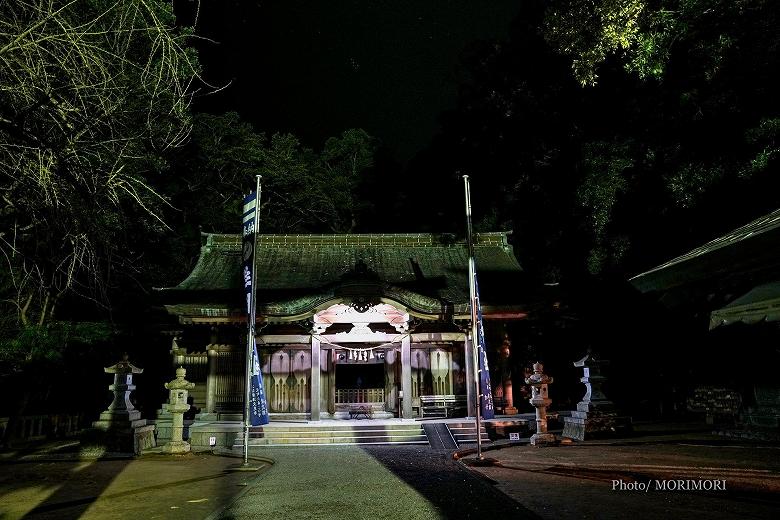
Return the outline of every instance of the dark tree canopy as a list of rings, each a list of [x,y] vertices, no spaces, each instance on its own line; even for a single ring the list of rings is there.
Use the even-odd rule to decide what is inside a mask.
[[[777,4],[771,2],[683,1],[677,2],[611,1],[543,1],[526,0],[507,41],[477,44],[464,54],[459,105],[442,117],[442,132],[411,167],[410,178],[438,168],[438,184],[453,185],[453,171],[472,173],[475,208],[485,226],[514,228],[518,250],[527,267],[551,282],[565,275],[614,274],[625,277],[777,207],[778,134],[780,110],[774,90],[778,83]],[[462,198],[455,188],[450,197]]]
[[[54,316],[57,302],[71,291],[99,301],[117,272],[128,268],[134,256],[122,247],[128,221],[153,231],[164,227],[159,211],[166,198],[155,190],[156,178],[164,168],[164,152],[183,143],[189,131],[189,81],[196,75],[198,64],[193,52],[187,49],[188,30],[176,29],[171,5],[163,0],[136,0],[121,2],[100,0],[60,2],[32,0],[0,3],[0,171],[2,198],[0,209],[0,250],[3,254],[3,294],[16,307],[10,312],[24,324],[42,324]]]
[[[424,231],[463,233],[463,174],[470,174],[477,230],[513,229],[518,258],[538,282],[583,281],[587,296],[603,287],[593,280],[624,283],[626,278],[778,206],[780,109],[777,93],[779,3],[771,0],[518,0],[520,12],[503,41],[474,41],[463,53],[457,73],[458,103],[440,116],[440,129],[427,147],[406,165],[396,164],[375,128],[395,114],[397,99],[441,106],[434,90],[396,92],[381,109],[371,110],[376,136],[355,128],[316,142],[299,121],[308,118],[313,129],[321,122],[302,108],[329,103],[322,113],[342,115],[343,109],[318,81],[323,64],[301,73],[295,54],[307,52],[308,38],[281,50],[246,78],[268,77],[264,85],[240,84],[241,100],[256,96],[268,107],[284,84],[296,83],[291,95],[311,94],[289,121],[285,103],[273,108],[273,122],[246,119],[266,112],[255,106],[228,113],[192,113],[190,104],[201,67],[192,49],[193,31],[177,24],[171,3],[164,0],[0,1],[0,259],[0,367],[58,358],[71,344],[86,345],[111,336],[109,328],[90,322],[103,316],[108,293],[120,294],[128,316],[151,308],[150,286],[172,286],[191,270],[203,232],[238,232],[242,196],[254,187],[256,174],[263,177],[260,229],[268,233],[326,233]],[[311,55],[346,64],[355,75],[360,61],[386,74],[381,57],[324,45]],[[233,78],[225,66],[255,63],[239,53],[219,64],[205,39],[199,41],[205,68]],[[226,20],[262,11],[257,6],[225,1]],[[260,41],[248,28],[254,18],[249,16],[230,50]],[[175,3],[196,23],[197,2]],[[274,84],[273,67],[283,69],[286,83]],[[377,3],[369,19],[385,8]],[[310,30],[300,25],[291,35]]]
[[[260,233],[340,233],[356,231],[371,203],[360,196],[361,187],[371,178],[375,148],[374,139],[361,129],[350,129],[326,140],[319,152],[306,146],[292,133],[276,133],[270,136],[256,131],[235,112],[220,115],[196,114],[188,143],[175,150],[170,160],[173,167],[161,189],[167,196],[171,205],[163,214],[171,229],[149,238],[156,244],[150,251],[157,251],[147,257],[147,272],[153,285],[170,285],[187,275],[197,256],[201,232],[236,233],[240,230],[243,195],[254,190],[256,174],[262,177]]]

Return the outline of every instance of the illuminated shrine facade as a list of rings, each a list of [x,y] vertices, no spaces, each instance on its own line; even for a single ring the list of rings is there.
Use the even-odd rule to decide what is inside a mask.
[[[469,328],[468,247],[450,235],[418,234],[384,234],[380,235],[259,235],[256,253],[257,338],[264,383],[272,420],[293,419],[313,420],[347,418],[356,407],[371,408],[373,418],[419,417],[422,396],[450,396],[450,401],[464,405],[453,410],[456,415],[473,415],[474,372]],[[181,327],[173,333],[173,365],[187,368],[188,379],[197,383],[191,394],[203,418],[220,419],[237,418],[243,407],[244,364],[246,345],[246,315],[242,308],[241,236],[207,234],[196,266],[184,282],[162,291],[167,311],[177,316]],[[508,232],[476,234],[475,253],[486,327],[498,325],[504,320],[525,318],[528,310],[516,301],[526,288],[525,276],[507,240]]]

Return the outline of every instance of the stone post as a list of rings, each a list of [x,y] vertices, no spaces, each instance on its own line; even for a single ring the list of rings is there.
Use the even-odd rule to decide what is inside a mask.
[[[548,386],[554,379],[543,373],[543,366],[539,361],[533,365],[533,374],[526,379],[526,383],[532,387],[532,396],[529,400],[531,404],[536,408],[536,432],[531,438],[531,445],[538,446],[548,445],[555,443],[555,436],[547,431],[547,408],[552,402],[548,395]]]
[[[188,403],[188,391],[194,388],[195,384],[185,380],[186,371],[183,367],[179,367],[176,371],[176,379],[170,382],[165,384],[165,388],[169,390],[169,402],[166,410],[172,414],[172,428],[171,441],[162,446],[163,453],[185,453],[190,451],[190,444],[183,440],[183,429],[184,413],[188,411],[190,407]]]
[[[114,380],[109,389],[113,394],[113,399],[107,410],[101,413],[99,419],[92,424],[93,428],[103,431],[105,435],[104,439],[108,449],[115,451],[140,453],[142,449],[155,446],[155,442],[153,433],[154,425],[148,425],[146,420],[141,419],[140,411],[136,410],[130,399],[130,394],[137,388],[133,383],[133,375],[143,373],[143,369],[137,367],[128,362],[128,356],[124,355],[122,360],[114,365],[104,368],[104,372],[114,376]]]

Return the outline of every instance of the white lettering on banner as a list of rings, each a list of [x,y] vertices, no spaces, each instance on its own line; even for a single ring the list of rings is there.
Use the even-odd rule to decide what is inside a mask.
[[[255,229],[255,226],[253,221],[244,226],[243,236],[246,236],[254,233]]]

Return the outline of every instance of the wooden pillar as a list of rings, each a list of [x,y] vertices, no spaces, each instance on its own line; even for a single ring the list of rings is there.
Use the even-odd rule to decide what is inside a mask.
[[[311,384],[310,388],[311,416],[312,421],[320,421],[320,389],[321,385],[320,370],[320,355],[321,351],[320,346],[320,340],[315,337],[311,337]]]
[[[328,384],[329,384],[328,403],[328,411],[331,415],[331,418],[335,417],[336,407],[336,386],[335,382],[336,370],[337,353],[336,349],[332,348],[326,351],[330,358]]]
[[[391,349],[388,349],[385,354],[385,358],[383,368],[385,372],[385,379],[386,383],[385,388],[385,411],[391,412],[395,413],[398,409],[395,390],[397,382],[395,376],[395,368],[394,363],[395,359],[395,351]]]
[[[500,359],[501,369],[499,373],[502,379],[501,383],[505,402],[503,413],[507,415],[512,415],[517,414],[518,410],[513,405],[513,393],[511,368],[509,364],[509,358],[511,354],[511,341],[507,333],[505,333],[500,354]]]
[[[476,417],[475,394],[475,369],[473,359],[473,346],[469,335],[467,335],[464,344],[464,349],[466,372],[467,413],[469,417]]]
[[[411,368],[411,359],[410,336],[407,335],[402,341],[401,348],[401,390],[403,391],[402,408],[402,417],[408,419],[412,418],[412,391]]]
[[[215,413],[216,407],[216,395],[217,373],[217,358],[219,354],[217,350],[213,348],[209,348],[207,352],[208,358],[208,371],[206,385],[206,413]]]
[[[330,355],[330,351],[321,347],[320,348],[320,394],[319,394],[321,418],[322,418],[322,414],[327,413],[329,408],[329,396],[330,372],[329,367]]]
[[[450,345],[450,351],[446,352],[448,372],[447,379],[447,384],[448,386],[446,392],[448,394],[454,394],[453,377],[453,354],[451,349],[454,347]]]

